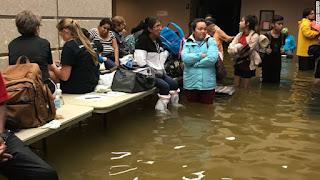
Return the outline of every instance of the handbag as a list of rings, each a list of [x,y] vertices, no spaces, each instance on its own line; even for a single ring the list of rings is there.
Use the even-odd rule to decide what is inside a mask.
[[[121,65],[114,75],[114,78],[111,87],[112,90],[121,92],[132,93],[140,92],[152,89],[155,85],[155,79],[156,81],[155,75],[151,68],[151,67],[140,68],[136,68],[136,69],[128,67],[124,65]]]
[[[227,73],[223,62],[220,57],[219,55],[216,64],[215,62],[216,74],[216,78],[217,80],[221,80],[226,77]]]
[[[220,55],[218,55],[218,58],[216,64],[215,62],[216,75],[216,79],[218,80],[222,80],[225,76],[226,78],[227,73],[225,69],[224,63],[223,62],[221,58],[220,59]],[[206,41],[207,48],[209,48],[208,41]]]

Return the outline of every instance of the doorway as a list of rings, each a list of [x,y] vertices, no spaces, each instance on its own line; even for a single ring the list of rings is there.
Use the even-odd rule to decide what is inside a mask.
[[[193,0],[192,4],[193,4],[191,11],[191,17],[190,15],[191,20],[194,18],[204,18],[206,14],[211,14],[216,20],[216,24],[224,31],[229,35],[233,36],[237,34],[239,31],[239,27],[241,8],[241,0]]]

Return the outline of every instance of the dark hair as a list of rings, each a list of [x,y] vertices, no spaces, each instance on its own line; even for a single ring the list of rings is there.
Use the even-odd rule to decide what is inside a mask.
[[[278,21],[283,21],[284,19],[282,16],[278,15],[274,15],[272,19],[272,23],[274,23]]]
[[[206,13],[205,18],[210,17],[212,18],[213,17],[212,14],[207,14]]]
[[[190,25],[191,29],[194,31],[196,27],[199,22],[204,22],[206,21],[202,18],[198,18],[194,19]]]
[[[110,18],[105,18],[101,20],[99,24],[99,26],[103,26],[103,25],[107,24],[111,26],[112,26],[112,20],[111,22]]]
[[[89,39],[90,35],[90,34],[87,29],[83,28],[81,28],[82,31],[85,36]]]
[[[156,23],[158,20],[158,18],[156,17],[147,17],[145,20],[140,22],[139,25],[132,29],[131,32],[132,34],[141,30],[141,29],[145,30],[142,32],[149,34],[150,32],[149,33],[148,28],[153,28],[153,27]]]
[[[312,11],[315,11],[311,8],[307,8],[303,10],[303,18],[304,18],[309,15]]]
[[[253,30],[257,33],[259,34],[260,32],[258,21],[257,17],[254,15],[248,15],[244,17],[245,23],[249,23],[249,30]]]
[[[159,19],[156,17],[147,17],[144,21],[144,32],[149,34],[150,32],[149,33],[148,28],[153,28],[153,26],[157,23],[155,22]]]
[[[211,25],[212,24],[216,24],[216,20],[214,18],[210,18],[205,21],[207,26]]]
[[[143,30],[144,24],[144,20],[142,21],[136,26],[132,28],[131,33],[132,34],[133,34],[141,30],[142,28]]]
[[[103,49],[103,46],[99,40],[94,40],[93,42],[97,48],[98,53],[102,53]]]

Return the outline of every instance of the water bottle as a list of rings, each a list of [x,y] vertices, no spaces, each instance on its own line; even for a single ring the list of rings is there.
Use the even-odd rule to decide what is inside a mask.
[[[61,99],[62,97],[62,90],[60,88],[60,83],[55,84],[57,85],[56,94],[57,96],[58,94]]]
[[[56,109],[60,108],[61,104],[60,103],[60,97],[61,96],[57,95],[55,97],[54,104],[55,102],[55,107]]]

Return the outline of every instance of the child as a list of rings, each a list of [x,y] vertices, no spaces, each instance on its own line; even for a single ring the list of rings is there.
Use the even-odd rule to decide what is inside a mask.
[[[272,20],[272,30],[266,33],[266,37],[268,37],[269,41],[270,42],[268,46],[269,46],[265,51],[266,53],[263,60],[262,61],[262,82],[280,83],[281,61],[281,54],[285,52],[284,51],[283,47],[285,38],[283,34],[281,33],[284,19],[283,17],[279,15],[275,15]]]
[[[296,47],[296,45],[294,37],[291,35],[289,35],[288,28],[287,29],[286,27],[282,29],[282,33],[286,36],[285,43],[285,45],[283,47],[285,51],[285,54],[288,56],[285,58],[289,59],[292,59],[293,57],[293,51]]]

